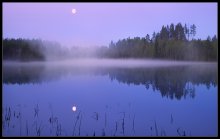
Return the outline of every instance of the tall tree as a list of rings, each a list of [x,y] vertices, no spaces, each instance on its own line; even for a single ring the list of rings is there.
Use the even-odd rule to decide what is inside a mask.
[[[192,34],[192,39],[196,34],[196,26],[194,24],[190,26],[190,34]]]
[[[186,36],[187,34],[188,41],[189,39],[190,31],[187,25],[185,23],[184,30]]]
[[[181,23],[178,23],[175,27],[175,39],[178,40],[185,40],[186,39],[184,31],[184,28],[183,28]]]
[[[156,37],[156,33],[154,32],[153,31],[152,38],[152,42],[155,42]]]
[[[148,33],[145,38],[146,38],[146,42],[149,43],[150,43],[150,37]]]
[[[169,38],[169,33],[166,27],[164,26],[163,26],[160,32],[160,39],[164,40],[168,40]]]
[[[174,38],[175,34],[175,30],[173,22],[170,26],[170,33],[169,37],[170,39],[174,39],[175,37]]]

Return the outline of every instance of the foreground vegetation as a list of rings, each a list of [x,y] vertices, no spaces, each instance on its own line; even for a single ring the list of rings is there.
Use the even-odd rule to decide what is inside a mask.
[[[47,117],[45,113],[40,113],[41,109],[37,103],[32,110],[26,113],[21,111],[21,103],[16,106],[7,106],[3,108],[3,113],[2,115],[3,119],[2,128],[3,128],[2,132],[3,136],[69,136],[67,137],[76,136],[80,136],[84,137],[88,136],[92,137],[93,136],[99,136],[97,137],[106,136],[140,136],[136,131],[138,130],[138,126],[139,122],[137,122],[135,117],[136,115],[135,113],[127,112],[123,112],[117,113],[115,121],[109,121],[112,119],[107,119],[112,115],[107,111],[107,107],[105,113],[96,111],[92,113],[86,113],[86,114],[82,111],[78,111],[73,113],[73,117],[67,120],[73,124],[73,128],[70,128],[62,122],[62,117],[58,117],[52,113],[52,106],[48,106],[51,108],[48,110],[51,114]],[[141,136],[169,136],[169,128],[173,130],[171,133],[172,136],[192,136],[190,131],[182,127],[175,125],[176,121],[176,116],[175,118],[171,112],[170,118],[168,115],[166,121],[168,121],[168,128],[164,129],[159,122],[154,119],[147,120],[149,124],[147,125],[143,125],[147,128],[145,135]],[[91,126],[90,131],[86,130],[85,126]],[[27,113],[31,113],[29,119],[26,119]],[[88,121],[94,123],[94,125],[89,125]],[[32,115],[31,112],[35,112]],[[96,126],[99,125],[100,127]]]
[[[94,51],[88,51],[92,48],[81,48],[77,47],[67,48],[62,48],[60,44],[55,42],[43,41],[39,39],[31,39],[33,40],[25,39],[9,39],[7,38],[3,40],[3,60],[16,60],[25,61],[42,60],[46,60],[49,56],[52,60],[53,58],[60,59],[82,57],[114,58],[155,58],[176,60],[199,61],[217,61],[217,52],[218,40],[216,35],[211,38],[209,35],[206,40],[194,39],[196,32],[196,27],[194,24],[189,26],[179,23],[176,25],[172,24],[168,26],[163,26],[159,33],[153,33],[152,37],[148,34],[144,37],[140,37],[128,38],[120,40],[116,42],[111,41],[108,47],[104,46],[98,48]]]

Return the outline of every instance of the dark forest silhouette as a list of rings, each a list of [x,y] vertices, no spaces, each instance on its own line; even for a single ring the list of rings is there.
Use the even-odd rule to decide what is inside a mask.
[[[66,48],[62,47],[59,43],[47,41],[44,41],[40,39],[31,39],[33,40],[18,38],[20,39],[8,39],[10,38],[3,39],[3,59],[6,60],[31,61],[43,61],[50,57],[58,59],[74,58],[79,57],[87,57],[110,58],[140,58],[163,59],[177,60],[198,61],[217,61],[217,52],[218,40],[216,35],[211,38],[209,35],[206,40],[194,39],[196,32],[196,27],[194,24],[189,26],[179,23],[176,25],[172,24],[168,26],[163,26],[159,33],[154,32],[151,38],[149,34],[146,35],[146,37],[140,37],[128,38],[120,40],[116,42],[111,41],[108,47],[106,46],[98,47],[94,52],[90,54],[85,53],[90,50],[85,50],[79,47]]]

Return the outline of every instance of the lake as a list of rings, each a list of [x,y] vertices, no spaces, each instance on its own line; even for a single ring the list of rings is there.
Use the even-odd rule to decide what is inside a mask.
[[[218,88],[217,75],[217,63],[193,62],[160,61],[116,60],[101,60],[97,62],[96,60],[90,60],[78,61],[77,60],[70,62],[55,61],[49,62],[29,62],[25,63],[11,62],[3,62],[3,91],[2,130],[2,135],[5,136],[218,136],[218,117],[217,92]]]

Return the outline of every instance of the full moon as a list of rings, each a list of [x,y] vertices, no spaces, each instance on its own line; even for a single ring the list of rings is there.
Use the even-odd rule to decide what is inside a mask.
[[[75,113],[76,110],[76,106],[73,106],[72,109]]]
[[[76,9],[72,9],[72,14],[75,14],[76,13]]]

